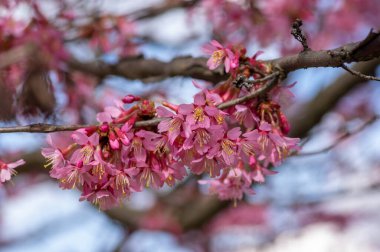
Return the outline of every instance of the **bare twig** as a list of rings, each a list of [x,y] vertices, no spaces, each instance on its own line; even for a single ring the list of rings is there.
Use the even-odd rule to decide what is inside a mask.
[[[291,34],[293,35],[296,40],[297,40],[302,44],[303,48],[303,52],[310,50],[309,45],[308,47],[307,39],[301,28],[301,27],[303,24],[302,20],[298,18],[293,22],[292,27]]]
[[[268,75],[267,77],[269,76],[274,79],[271,80],[266,84],[260,88],[256,90],[245,96],[241,97],[222,103],[217,106],[220,109],[225,109],[238,104],[248,101],[265,93],[271,90],[278,82],[278,76],[281,74],[278,72],[276,72],[271,75],[272,76]],[[265,76],[263,79],[266,78]]]
[[[328,146],[319,150],[315,151],[306,152],[295,154],[295,156],[307,156],[319,154],[327,152],[334,148],[342,142],[348,138],[356,134],[357,134],[363,130],[368,126],[375,122],[375,121],[380,118],[377,116],[373,116],[359,127],[353,131],[351,132],[346,132],[335,140],[335,142]]]
[[[237,77],[237,79],[232,84],[239,88],[243,87],[243,86],[247,88],[247,89],[252,87],[253,85],[257,83],[261,83],[271,79],[279,75],[280,75],[280,71],[276,71],[262,78],[253,80],[249,80],[245,78],[245,77],[241,75]]]
[[[380,78],[373,76],[366,75],[360,72],[354,70],[348,67],[344,64],[343,63],[341,67],[345,70],[353,75],[357,76],[366,80],[371,80],[380,81]]]
[[[22,126],[6,127],[0,128],[0,133],[14,133],[18,132],[37,133],[47,133],[61,131],[73,131],[82,128],[92,127],[96,127],[98,125],[80,125],[76,124],[72,125],[58,125],[50,124],[36,123],[38,124],[33,124]],[[166,118],[154,118],[152,119],[143,121],[139,121],[134,124],[135,129],[136,128],[147,127],[158,125],[161,121],[165,119]],[[118,126],[123,126],[120,124],[118,124]]]

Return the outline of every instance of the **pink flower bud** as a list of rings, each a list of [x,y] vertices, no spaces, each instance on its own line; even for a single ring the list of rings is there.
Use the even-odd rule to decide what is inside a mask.
[[[108,132],[109,128],[109,125],[105,123],[103,123],[99,128],[101,132],[105,133]]]
[[[123,103],[128,104],[132,103],[136,101],[138,101],[142,98],[132,95],[127,95],[122,99]]]

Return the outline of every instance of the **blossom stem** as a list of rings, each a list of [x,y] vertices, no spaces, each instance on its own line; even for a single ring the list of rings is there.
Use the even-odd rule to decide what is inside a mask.
[[[276,72],[271,75],[269,75],[265,77],[261,79],[255,80],[258,82],[263,81],[263,79],[265,79],[269,76],[272,78],[267,84],[256,90],[252,92],[247,95],[222,103],[217,106],[220,109],[225,109],[238,104],[248,101],[265,93],[272,89],[278,82],[278,78],[279,72]]]

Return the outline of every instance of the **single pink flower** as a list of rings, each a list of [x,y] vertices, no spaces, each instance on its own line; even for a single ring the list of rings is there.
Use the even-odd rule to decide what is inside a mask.
[[[66,160],[65,155],[68,154],[73,147],[72,145],[73,143],[70,137],[71,133],[67,132],[54,132],[56,133],[51,133],[47,135],[47,141],[50,146],[50,147],[44,148],[43,147],[41,152],[43,156],[47,159],[47,164],[44,166],[46,167],[51,165],[53,169],[59,167],[65,166],[66,162]]]
[[[11,176],[16,174],[15,168],[26,163],[25,162],[23,159],[21,159],[11,163],[6,163],[0,160],[0,182],[3,183],[11,179]]]
[[[249,129],[254,127],[258,123],[259,119],[254,113],[250,107],[244,105],[240,105],[240,104],[235,106],[235,111],[233,114],[235,120],[236,118],[236,121],[243,125],[247,128]]]
[[[209,44],[204,46],[204,52],[211,55],[210,59],[206,62],[210,70],[215,70],[218,66],[224,62],[225,67],[225,71],[228,73],[230,71],[231,65],[231,61],[234,62],[234,67],[236,64],[235,56],[234,54],[231,50],[231,49],[223,47],[218,41],[214,40],[212,40]]]

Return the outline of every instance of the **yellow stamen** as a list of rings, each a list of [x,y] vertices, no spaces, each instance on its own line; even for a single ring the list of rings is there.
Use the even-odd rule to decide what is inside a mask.
[[[245,142],[243,144],[242,142],[242,146],[241,144],[243,152],[248,156],[252,156],[256,153],[254,153],[254,148],[252,144]]]
[[[199,129],[197,133],[195,138],[197,143],[199,143],[199,146],[202,147],[207,144],[210,140],[211,138],[207,131],[203,129]]]
[[[116,189],[122,188],[121,189],[123,194],[126,194],[125,189],[128,185],[129,187],[129,181],[127,177],[123,174],[118,174],[116,177]]]
[[[83,162],[84,164],[88,164],[90,161],[93,155],[94,151],[94,149],[89,145],[87,145],[83,147],[80,151],[81,155],[82,153]]]
[[[212,60],[215,65],[217,65],[221,64],[222,61],[225,56],[225,52],[222,50],[217,50],[216,52],[215,50],[211,56]]]
[[[167,131],[172,132],[176,130],[180,127],[181,123],[181,120],[177,119],[179,118],[175,118],[171,120],[170,119],[169,126],[170,124],[169,129],[169,130]]]
[[[235,146],[235,145],[231,140],[227,139],[223,139],[221,143],[222,148],[225,153],[229,155],[232,155],[234,153],[233,146]]]
[[[216,117],[217,122],[218,124],[222,124],[224,121],[224,116],[222,114],[218,114]]]
[[[99,164],[95,166],[94,166],[92,170],[93,175],[97,175],[99,179],[101,179],[105,172],[105,170],[103,164]]]
[[[198,122],[203,122],[204,120],[204,116],[205,118],[203,111],[204,110],[200,107],[197,107],[194,111],[194,119]]]

